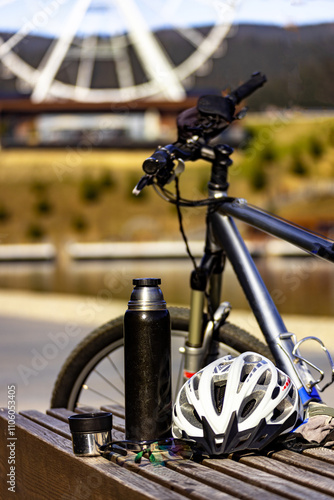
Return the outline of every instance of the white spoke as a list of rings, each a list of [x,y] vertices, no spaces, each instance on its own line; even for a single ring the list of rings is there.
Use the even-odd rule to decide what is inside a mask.
[[[129,59],[125,37],[113,37],[111,40],[111,44],[112,52],[116,70],[118,81],[120,87],[129,87],[135,84],[132,71],[130,59]]]
[[[179,100],[185,97],[185,92],[183,87],[172,68],[171,64],[163,50],[154,36],[151,32],[141,12],[133,0],[118,0],[117,4],[127,24],[130,39],[134,45],[138,56],[148,77],[155,82],[158,88],[165,98],[175,100]]]
[[[178,13],[185,0],[152,1],[148,0],[99,0],[95,6],[94,0],[67,0],[68,7],[61,10],[60,15],[66,15],[62,20],[60,35],[49,46],[36,69],[20,55],[21,44],[36,26],[34,20],[41,19],[51,12],[49,7],[57,2],[49,0],[48,9],[39,1],[40,7],[31,20],[26,19],[17,32],[6,41],[0,37],[0,60],[12,73],[26,82],[32,90],[32,100],[39,103],[47,98],[71,99],[80,102],[123,102],[152,97],[173,100],[182,100],[186,95],[183,82],[205,64],[222,45],[232,23],[232,16],[239,0],[205,0],[206,7],[212,11],[213,26],[209,28],[208,32],[202,33],[200,29],[188,27],[182,30],[178,21]],[[167,50],[151,30],[150,22],[153,18],[167,20],[169,27],[176,19],[175,31],[191,45],[190,54],[176,65],[169,57]],[[102,43],[98,36],[98,24],[90,25],[91,37],[76,37],[87,13],[88,22],[96,23],[98,14],[104,16],[104,23],[117,30],[117,34]],[[103,59],[109,60],[114,73],[113,80],[108,87],[107,81],[101,88],[92,87],[95,62]],[[65,83],[58,74],[65,60],[70,64],[72,60],[79,63],[78,73],[72,82]],[[135,71],[130,56],[132,48],[135,52],[141,69],[147,80],[139,83],[135,77]],[[21,3],[16,0],[0,0],[0,6],[14,2]],[[106,9],[113,15],[112,19],[107,21],[105,15]],[[89,18],[89,9],[95,7],[94,18]],[[127,34],[122,34],[125,27]],[[58,2],[61,6],[64,2]]]
[[[204,35],[201,34],[200,31],[194,29],[188,28],[186,29],[177,29],[176,31],[186,40],[190,42],[193,46],[197,48],[200,46],[204,39]]]
[[[30,23],[25,23],[17,33],[12,36],[5,42],[1,43],[0,48],[0,58],[2,58],[6,56],[26,35],[28,35],[33,28],[33,25]]]
[[[47,60],[44,58],[38,70],[40,71],[40,75],[33,91],[31,98],[34,102],[42,102],[46,97],[53,80],[60,67],[74,37],[79,28],[89,6],[91,0],[77,0],[65,24],[61,35],[52,46],[52,49],[47,52]]]
[[[80,63],[79,65],[76,83],[76,93],[80,92],[80,89],[77,88],[80,87],[88,89],[91,83],[95,60],[97,45],[97,37],[90,37],[84,38],[80,53]]]

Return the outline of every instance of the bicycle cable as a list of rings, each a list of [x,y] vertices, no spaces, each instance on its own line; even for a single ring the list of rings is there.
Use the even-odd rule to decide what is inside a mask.
[[[189,200],[181,197],[179,183],[179,178],[177,175],[173,178],[175,185],[175,193],[174,193],[162,186],[156,181],[152,183],[154,189],[159,196],[166,201],[176,205],[177,213],[179,224],[179,229],[186,247],[186,251],[192,262],[195,272],[199,272],[199,267],[190,249],[189,243],[184,229],[182,212],[181,211],[181,207],[200,207],[220,205],[225,201],[231,201],[236,198],[230,197],[226,197],[217,199],[209,198],[198,200]],[[204,293],[207,303],[207,310],[210,320],[212,320],[214,312],[210,298],[210,295],[206,289]]]
[[[186,247],[186,250],[193,264],[195,271],[198,271],[198,267],[195,259],[190,249],[188,239],[185,233],[183,222],[183,219],[181,210],[180,201],[181,197],[180,196],[179,181],[178,177],[175,177],[174,182],[175,182],[176,198],[176,206],[179,224],[179,228]]]
[[[183,218],[181,210],[181,206],[179,200],[182,198],[180,197],[179,180],[176,176],[174,180],[175,184],[175,192],[176,190],[175,201],[179,224],[179,228],[184,241],[187,253],[191,260],[193,264],[195,272],[199,272],[199,268],[193,255],[190,249],[188,239],[185,232],[183,222]],[[214,312],[211,301],[210,296],[207,290],[205,290],[204,293],[207,303],[207,309],[210,320],[212,321]]]

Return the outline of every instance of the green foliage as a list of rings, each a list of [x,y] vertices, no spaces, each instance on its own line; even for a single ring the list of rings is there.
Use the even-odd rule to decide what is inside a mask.
[[[116,184],[116,183],[110,171],[108,170],[104,170],[103,172],[102,170],[100,177],[98,181],[102,189],[111,189],[115,188]]]
[[[264,162],[272,162],[276,160],[278,156],[273,144],[268,144],[262,151],[260,154],[261,158]]]
[[[86,176],[82,181],[80,186],[80,190],[81,198],[86,202],[93,203],[98,201],[101,193],[101,188],[100,183],[96,180],[89,176]]]
[[[5,223],[10,219],[11,215],[10,211],[3,205],[0,205],[0,223]]]
[[[32,191],[36,193],[37,195],[41,195],[46,193],[48,187],[47,183],[37,179],[38,180],[33,180],[30,187]]]
[[[84,232],[88,229],[89,225],[87,218],[83,215],[79,214],[73,217],[71,221],[71,225],[74,230],[79,233],[83,233]]]
[[[258,166],[251,171],[250,183],[251,183],[252,188],[256,191],[260,191],[264,189],[267,185],[267,177],[264,169],[262,165],[258,163]]]
[[[80,194],[82,199],[86,202],[98,202],[102,194],[106,190],[110,190],[116,187],[116,183],[111,172],[108,170],[103,170],[100,174],[93,178],[90,174],[86,174],[82,180],[80,186]]]
[[[301,176],[305,176],[308,174],[308,170],[307,166],[305,162],[300,154],[295,154],[292,160],[291,172],[296,175]]]
[[[26,233],[28,239],[33,240],[39,240],[43,238],[45,236],[46,232],[45,230],[40,224],[36,223],[31,223],[28,227]]]
[[[315,159],[318,159],[323,155],[324,151],[324,146],[322,142],[318,137],[314,136],[312,136],[309,141],[309,152],[311,156]]]
[[[53,208],[53,207],[50,201],[46,199],[40,199],[42,200],[38,200],[35,206],[35,210],[38,214],[43,215],[48,215],[52,212]]]

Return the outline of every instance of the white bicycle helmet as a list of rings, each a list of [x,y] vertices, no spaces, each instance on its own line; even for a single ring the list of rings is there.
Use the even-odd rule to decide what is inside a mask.
[[[302,407],[296,387],[287,375],[281,371],[268,359],[256,353],[246,352],[234,358],[229,355],[214,361],[189,379],[180,390],[174,405],[172,431],[174,437],[194,439],[209,455],[219,455],[244,450],[260,450],[275,438],[292,430],[302,414]]]

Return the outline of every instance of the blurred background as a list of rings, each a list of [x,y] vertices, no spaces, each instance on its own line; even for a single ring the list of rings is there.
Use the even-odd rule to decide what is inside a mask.
[[[156,2],[142,0],[40,1],[2,0],[0,22],[0,256],[0,287],[52,292],[96,294],[104,285],[105,273],[121,267],[114,259],[125,255],[124,246],[77,247],[74,243],[180,241],[174,209],[148,189],[137,198],[130,193],[141,175],[141,163],[157,146],[175,140],[175,118],[180,111],[194,104],[197,97],[204,93],[217,93],[233,88],[259,70],[267,75],[268,83],[245,103],[249,109],[246,119],[235,124],[222,139],[236,149],[231,175],[231,192],[306,227],[331,237],[334,223],[333,209],[334,197],[333,175],[334,105],[333,77],[334,5],[329,1],[279,1],[274,3],[261,0],[242,1],[224,0],[205,1],[175,0]],[[284,287],[284,311],[318,314],[332,314],[334,302],[317,295],[305,309],[305,297],[292,304],[293,296],[309,292],[315,268],[318,277],[323,265],[292,260],[288,247],[266,246],[267,237],[244,229],[244,234],[265,257],[273,253],[288,252],[286,258],[264,259],[261,265],[272,289]],[[181,181],[183,193],[193,197],[201,197],[209,177],[206,164],[189,165]],[[186,229],[191,242],[202,238],[204,212],[186,213]],[[171,302],[187,302],[187,291],[170,282],[170,263],[161,260],[157,267],[169,275],[168,297]],[[325,266],[321,282],[321,294],[331,295],[331,276]],[[140,263],[127,262],[122,272],[132,276]],[[186,269],[184,262],[172,263],[177,276]],[[129,248],[129,255],[144,254],[146,247]],[[243,306],[242,298],[236,293],[236,307]],[[86,257],[86,263],[79,261],[81,251]],[[299,281],[305,285],[295,293]]]
[[[133,276],[161,276],[166,300],[170,304],[187,304],[189,299],[188,278],[190,268],[179,232],[175,209],[147,189],[138,197],[132,196],[132,189],[140,178],[142,161],[159,145],[173,142],[176,137],[175,119],[180,111],[194,105],[199,95],[227,91],[247,80],[254,71],[266,73],[268,83],[245,103],[249,110],[245,119],[234,124],[221,139],[235,148],[234,163],[230,170],[230,193],[330,238],[334,238],[334,56],[334,5],[331,0],[239,0],[38,0],[0,0],[0,288],[3,304],[13,291],[96,297],[124,301],[128,300]],[[330,266],[245,227],[240,227],[281,313],[327,317],[334,313],[334,274]],[[181,178],[181,193],[194,199],[203,197],[209,174],[206,164],[189,165]],[[195,255],[200,255],[205,211],[196,209],[184,212],[185,228]],[[247,304],[229,268],[225,284],[226,295],[236,309],[247,310]],[[18,314],[24,305],[21,299],[15,308]]]

